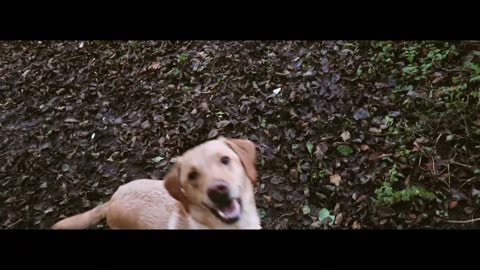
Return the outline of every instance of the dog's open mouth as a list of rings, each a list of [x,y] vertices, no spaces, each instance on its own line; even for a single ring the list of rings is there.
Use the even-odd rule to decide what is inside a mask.
[[[223,222],[227,224],[232,224],[239,220],[241,213],[241,201],[238,197],[238,199],[232,199],[228,202],[221,206],[213,206],[215,207],[209,206],[210,205],[204,203],[205,206],[218,218]]]

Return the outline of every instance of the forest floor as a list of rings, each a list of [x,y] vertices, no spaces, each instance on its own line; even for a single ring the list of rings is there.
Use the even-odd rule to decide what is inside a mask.
[[[107,200],[120,185],[138,178],[161,179],[171,165],[171,159],[193,146],[221,135],[252,140],[257,144],[259,181],[256,186],[257,205],[264,229],[346,228],[350,229],[383,228],[397,229],[418,228],[480,228],[480,222],[471,221],[480,216],[480,43],[472,41],[454,42],[327,41],[311,42],[210,41],[154,42],[73,41],[13,42],[2,41],[0,49],[0,229],[28,229],[47,228],[64,216],[78,213]],[[104,222],[96,228],[106,228]]]

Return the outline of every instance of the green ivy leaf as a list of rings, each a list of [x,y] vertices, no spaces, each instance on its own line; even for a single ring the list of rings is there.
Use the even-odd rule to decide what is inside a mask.
[[[304,205],[302,209],[302,213],[305,215],[307,215],[311,213],[311,210],[309,206],[308,205]]]
[[[64,172],[68,172],[70,170],[70,166],[67,164],[63,164],[62,167],[62,171]]]
[[[325,208],[324,208],[319,211],[319,220],[322,224],[327,218],[330,218],[331,221],[328,223],[331,225],[333,224],[335,217],[331,215],[330,214],[329,210]]]
[[[311,142],[307,142],[306,145],[306,147],[309,153],[311,154],[313,153],[313,149],[314,147],[312,143]]]
[[[353,153],[353,149],[350,146],[346,145],[341,145],[337,147],[337,152],[338,152],[342,155],[346,157],[352,154]]]
[[[261,220],[262,219],[266,216],[266,213],[264,209],[263,208],[259,208],[258,210],[258,214]]]

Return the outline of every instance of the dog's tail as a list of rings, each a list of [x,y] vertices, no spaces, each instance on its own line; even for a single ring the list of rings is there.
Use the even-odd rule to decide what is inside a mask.
[[[74,230],[85,229],[98,223],[106,217],[107,209],[110,202],[107,202],[96,207],[90,210],[80,214],[74,216],[68,217],[58,222],[51,227],[56,230],[63,229],[67,229]]]

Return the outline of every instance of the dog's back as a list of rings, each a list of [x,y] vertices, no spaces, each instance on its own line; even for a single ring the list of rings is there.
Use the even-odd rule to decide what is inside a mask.
[[[84,229],[94,225],[106,217],[109,228],[116,229],[165,229],[172,226],[173,222],[175,227],[185,227],[187,223],[186,215],[183,212],[177,201],[171,197],[165,189],[163,181],[144,179],[139,179],[120,186],[118,190],[113,194],[111,200],[88,211],[62,220],[54,225],[52,229]]]
[[[111,199],[107,215],[107,222],[111,228],[124,229],[128,229],[132,228],[139,229],[167,229],[171,218],[178,210],[178,202],[170,196],[164,186],[164,181],[142,179],[133,181],[128,184],[121,186]]]

